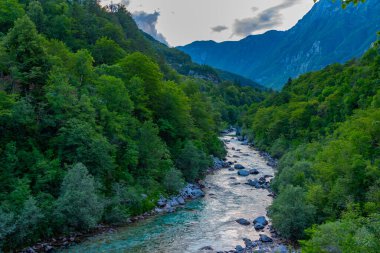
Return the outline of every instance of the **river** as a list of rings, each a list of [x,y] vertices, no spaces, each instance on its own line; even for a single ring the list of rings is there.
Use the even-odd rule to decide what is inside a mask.
[[[259,239],[259,233],[270,235],[268,227],[263,231],[257,233],[252,225],[246,226],[238,224],[235,220],[239,218],[244,218],[251,221],[258,216],[265,216],[267,207],[271,204],[272,198],[268,196],[268,190],[258,189],[245,184],[247,180],[261,177],[265,175],[274,176],[274,170],[269,166],[264,158],[260,156],[259,152],[240,142],[232,134],[221,137],[226,143],[228,153],[227,157],[229,161],[235,161],[249,169],[257,168],[261,174],[242,177],[237,175],[237,171],[230,171],[226,169],[222,169],[206,177],[205,182],[205,187],[206,196],[201,199],[188,202],[185,207],[173,213],[156,216],[118,229],[113,233],[102,234],[91,238],[79,244],[66,249],[60,252],[90,253],[95,252],[124,252],[128,253],[167,252],[196,253],[203,247],[210,246],[216,251],[221,250],[225,251],[234,249],[236,245],[244,245],[242,238],[248,238],[253,241]]]

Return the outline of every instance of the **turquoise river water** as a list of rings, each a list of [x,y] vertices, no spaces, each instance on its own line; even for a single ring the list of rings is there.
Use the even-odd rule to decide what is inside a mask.
[[[242,239],[246,238],[257,240],[260,234],[251,226],[243,226],[234,221],[239,218],[245,218],[251,221],[256,217],[266,214],[266,209],[270,204],[272,200],[267,190],[257,189],[244,184],[247,180],[261,177],[265,175],[274,175],[274,170],[266,164],[265,159],[261,157],[257,151],[241,143],[232,136],[221,137],[226,143],[229,161],[235,161],[249,168],[256,168],[260,171],[260,175],[251,175],[247,177],[239,177],[236,172],[223,169],[207,176],[205,180],[206,197],[198,200],[188,202],[185,207],[173,213],[156,216],[118,229],[114,232],[95,236],[79,244],[61,251],[63,253],[94,253],[98,252],[123,253],[173,252],[184,253],[198,253],[202,247],[209,246],[216,250],[233,250],[237,244],[244,245]],[[263,232],[269,235],[268,228]]]

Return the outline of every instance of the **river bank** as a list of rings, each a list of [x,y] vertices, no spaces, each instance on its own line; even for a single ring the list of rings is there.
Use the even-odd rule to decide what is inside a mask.
[[[253,252],[257,250],[264,252],[288,252],[283,242],[271,227],[270,221],[266,215],[266,209],[272,201],[273,194],[270,192],[269,183],[274,174],[274,169],[271,165],[275,163],[270,157],[250,147],[246,140],[236,137],[232,132],[221,137],[228,153],[225,161],[214,159],[214,167],[209,170],[209,174],[200,186],[187,185],[179,195],[159,200],[155,209],[143,215],[132,218],[127,226],[117,227],[103,227],[96,233],[76,236],[72,238],[64,238],[56,248],[63,246],[68,248],[59,250],[59,252],[163,252]],[[197,191],[197,197],[192,197],[189,191]],[[193,200],[184,203],[181,198]]]

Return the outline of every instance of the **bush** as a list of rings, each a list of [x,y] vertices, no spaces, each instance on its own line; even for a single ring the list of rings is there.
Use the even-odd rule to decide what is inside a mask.
[[[168,193],[176,193],[184,186],[184,182],[181,171],[178,170],[174,168],[171,168],[165,175],[164,179],[163,180],[163,185]]]
[[[103,211],[103,206],[99,198],[96,194],[96,189],[94,180],[92,176],[88,174],[88,170],[83,164],[79,163],[74,165],[72,169],[69,170],[63,181],[61,189],[61,194],[56,203],[56,212],[62,224],[70,229],[83,230],[92,228],[96,226],[102,215]]]
[[[186,180],[187,181],[192,182],[194,181],[204,174],[210,162],[207,158],[204,152],[196,147],[193,143],[189,141],[185,145],[181,151],[176,161],[177,166],[182,172]]]
[[[272,219],[273,225],[280,233],[282,237],[293,240],[300,239],[304,237],[304,230],[313,224],[315,211],[314,206],[306,204],[304,191],[299,187],[295,187],[290,185],[283,190],[277,199],[275,199],[272,205],[269,209],[270,216]]]

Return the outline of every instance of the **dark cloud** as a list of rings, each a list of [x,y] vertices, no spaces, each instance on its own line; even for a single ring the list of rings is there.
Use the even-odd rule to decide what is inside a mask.
[[[133,13],[133,17],[139,28],[143,31],[162,43],[168,45],[168,43],[166,39],[162,34],[157,31],[156,27],[158,19],[160,15],[160,13],[156,11],[153,13],[148,13],[141,11]]]
[[[283,21],[283,17],[281,13],[280,14],[281,10],[288,8],[297,4],[303,0],[282,0],[282,3],[273,7],[267,9],[259,13],[254,17],[250,18],[246,18],[238,20],[238,19],[234,21],[233,28],[233,35],[246,36],[251,34],[256,31],[264,29],[270,29],[278,25],[281,25]]]
[[[213,27],[210,29],[214,32],[215,32],[219,33],[228,29],[228,27],[222,25],[218,25],[218,26]]]

